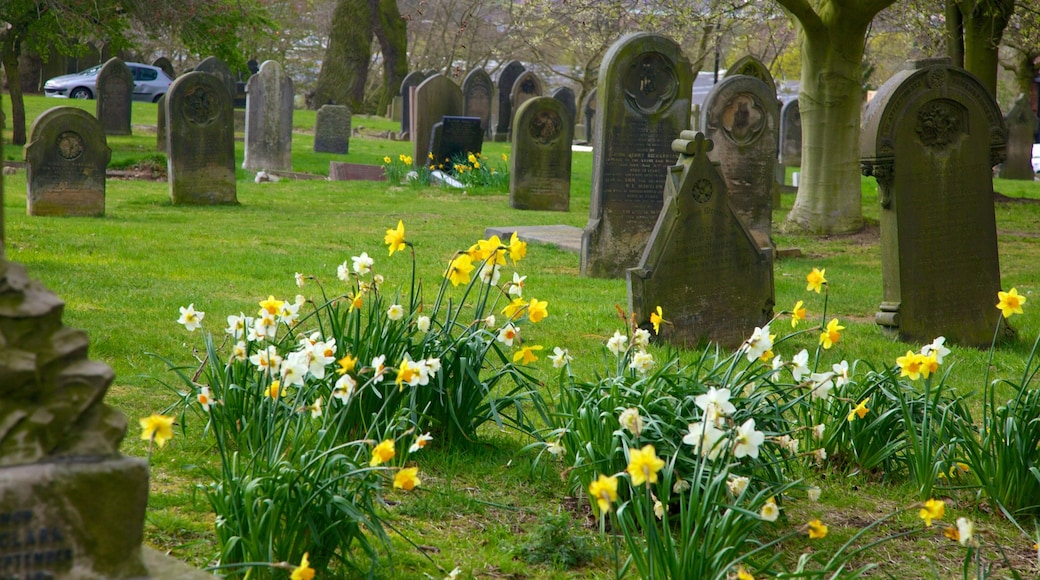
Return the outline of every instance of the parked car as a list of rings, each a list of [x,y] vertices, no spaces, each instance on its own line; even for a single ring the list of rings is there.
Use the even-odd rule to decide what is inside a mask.
[[[1032,166],[1035,173],[1040,173],[1040,144],[1034,144],[1032,148]]]
[[[97,65],[75,74],[63,75],[47,80],[44,86],[45,95],[49,97],[64,98],[93,99],[96,95],[96,77],[102,65]],[[132,93],[132,99],[136,101],[155,102],[167,92],[168,88],[173,81],[158,67],[137,63],[127,62],[126,64],[133,74],[134,86]]]

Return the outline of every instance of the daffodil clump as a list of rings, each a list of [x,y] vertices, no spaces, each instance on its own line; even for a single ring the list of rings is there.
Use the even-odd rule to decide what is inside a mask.
[[[383,157],[383,170],[388,184],[395,186],[401,185],[406,176],[412,169],[413,160],[411,156],[400,154],[395,160],[388,156]]]
[[[468,152],[450,159],[436,160],[431,159],[431,166],[450,173],[459,181],[467,187],[487,187],[495,190],[508,191],[509,180],[508,157],[504,152],[501,156],[501,160],[493,159],[478,152]]]

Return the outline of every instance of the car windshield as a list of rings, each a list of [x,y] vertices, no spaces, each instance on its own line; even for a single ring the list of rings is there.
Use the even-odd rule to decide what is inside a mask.
[[[97,65],[87,69],[76,74],[83,76],[96,76],[102,65]]]

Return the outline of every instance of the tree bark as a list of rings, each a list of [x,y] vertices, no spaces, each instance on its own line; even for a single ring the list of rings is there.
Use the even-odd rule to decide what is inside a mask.
[[[1014,7],[1014,0],[962,0],[958,2],[962,16],[964,47],[964,68],[976,76],[992,95],[996,95],[999,46],[1005,29],[1013,13]]]
[[[10,28],[0,41],[0,55],[8,85],[8,90],[11,101],[12,143],[16,145],[23,145],[27,142],[24,99],[20,80],[19,61],[19,53],[21,49],[21,41],[19,33]]]
[[[355,112],[361,112],[363,108],[365,87],[371,53],[372,27],[369,0],[339,0],[334,11],[329,40],[310,105],[316,109],[325,104],[347,105]]]
[[[383,67],[383,85],[377,100],[376,114],[383,114],[394,96],[398,94],[401,83],[408,73],[406,21],[401,17],[396,0],[370,0],[373,30],[381,48]]]
[[[964,44],[963,21],[962,15],[957,3],[951,0],[946,3],[945,10],[946,39],[947,51],[947,55],[950,57],[952,65],[964,68]]]

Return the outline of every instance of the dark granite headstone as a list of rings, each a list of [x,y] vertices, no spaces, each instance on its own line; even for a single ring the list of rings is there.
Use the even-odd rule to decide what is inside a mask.
[[[512,110],[511,100],[514,82],[526,69],[519,61],[510,61],[499,74],[497,80],[497,94],[494,131],[494,141],[499,142],[508,141],[512,117]]]
[[[585,137],[588,143],[593,144],[595,141],[595,123],[597,104],[597,99],[598,87],[592,89],[586,96],[582,103],[581,110],[585,125],[586,132]]]
[[[594,141],[593,176],[589,221],[582,236],[581,271],[583,275],[598,277],[620,277],[638,262],[662,205],[667,168],[673,164],[676,156],[670,144],[689,124],[693,78],[690,64],[677,44],[663,35],[648,33],[626,35],[613,45],[604,57],[599,71]]]
[[[462,88],[464,104],[463,115],[469,117],[477,117],[481,119],[481,126],[485,132],[489,131],[491,126],[492,96],[494,89],[494,85],[488,73],[482,68],[475,68],[468,73],[463,81]]]
[[[650,315],[659,305],[672,325],[661,326],[661,338],[681,347],[690,347],[711,341],[728,348],[738,347],[758,327],[764,326],[771,319],[774,304],[772,254],[768,248],[762,248],[728,201],[725,180],[707,154],[712,145],[700,132],[683,131],[671,146],[680,155],[678,164],[668,169],[664,205],[638,266],[627,271],[627,279],[630,311],[641,327],[650,328]]]
[[[105,63],[99,71],[96,80],[96,115],[106,135],[131,135],[131,113],[132,93],[134,85],[133,74],[123,61],[117,58],[112,58]]]
[[[781,165],[786,166],[801,167],[802,130],[801,125],[800,108],[798,99],[794,99],[784,104],[781,110],[780,133],[780,159]]]
[[[577,110],[576,97],[574,91],[569,87],[559,87],[552,92],[551,96],[562,103],[570,118],[570,124],[575,124],[578,118],[577,115]]]
[[[530,99],[543,96],[544,92],[543,84],[540,78],[532,71],[527,70],[520,74],[514,82],[510,100],[512,113],[514,116],[518,108],[525,102]],[[512,126],[512,122],[510,122],[510,130]]]
[[[175,79],[176,77],[175,70],[173,66],[171,61],[165,56],[161,56],[153,61],[152,65],[161,69],[165,72],[170,79]]]
[[[449,78],[441,74],[436,74],[426,80],[416,88],[413,110],[413,163],[417,166],[428,165],[433,126],[446,116],[461,116],[463,109],[463,97],[461,89]]]
[[[29,141],[24,150],[28,196],[27,211],[29,215],[48,216],[103,216],[105,212],[106,167],[112,156],[100,124],[92,115],[76,107],[62,106],[49,109],[36,119],[30,129]]]
[[[402,103],[401,114],[401,131],[407,134],[410,130],[411,88],[416,87],[424,81],[426,77],[422,72],[414,71],[405,76],[400,87],[400,95]]]
[[[1037,128],[1037,115],[1031,110],[1029,97],[1025,95],[1019,95],[1005,119],[1008,129],[1007,158],[1000,170],[999,177],[1006,179],[1025,180],[1032,181],[1036,178],[1031,164],[1032,154],[1033,138]]]
[[[763,247],[772,247],[771,230],[779,120],[778,104],[775,95],[765,83],[755,77],[740,75],[728,75],[712,88],[703,104],[701,126],[706,138],[715,144],[708,155],[710,159],[720,163],[720,169],[727,186],[727,196],[732,206]]]
[[[1000,311],[994,307],[1001,286],[991,168],[1004,160],[1008,131],[998,105],[982,84],[967,71],[935,60],[915,64],[891,77],[878,91],[865,113],[861,142],[863,174],[875,176],[879,187],[881,246],[884,299],[875,319],[880,326],[912,341],[929,341],[938,336],[946,336],[948,343],[982,347],[990,344]]]
[[[316,118],[313,151],[320,152],[342,154],[349,154],[349,142],[351,131],[351,112],[349,107],[341,105],[324,105],[317,111]]]
[[[736,76],[737,75],[754,77],[766,84],[772,94],[775,96],[777,92],[775,81],[768,68],[763,63],[753,56],[748,55],[741,58],[726,70],[724,77]]]
[[[166,103],[168,178],[171,201],[175,204],[198,205],[237,204],[235,174],[234,132],[231,99],[223,82],[216,75],[196,71],[180,76],[169,88]]]
[[[165,153],[167,144],[167,132],[166,103],[167,95],[163,94],[157,102],[157,116],[156,139],[156,147],[157,151]]]
[[[229,104],[234,98],[237,91],[236,85],[237,79],[226,63],[214,56],[210,56],[205,59],[194,68],[194,72],[205,72],[216,76],[220,79],[228,94]]]
[[[433,155],[431,162],[438,165],[443,164],[447,165],[460,156],[465,157],[470,153],[481,154],[484,134],[480,119],[476,117],[454,116],[444,116],[442,120],[434,125],[431,135],[430,150]]]
[[[517,109],[512,130],[512,156],[510,160],[510,206],[515,209],[555,211],[569,211],[573,130],[570,114],[562,102],[551,97],[537,97],[528,100]]]
[[[265,61],[260,67],[258,73],[249,78],[246,90],[247,94],[245,132],[245,148],[243,168],[250,170],[292,170],[291,154],[294,92],[292,79],[283,71],[281,65],[275,61]]]

